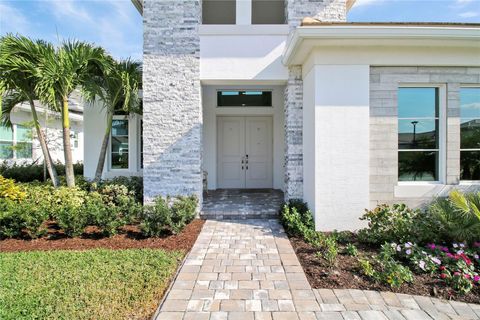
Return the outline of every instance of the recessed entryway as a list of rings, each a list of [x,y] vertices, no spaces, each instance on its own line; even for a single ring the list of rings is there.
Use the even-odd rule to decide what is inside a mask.
[[[272,117],[264,116],[218,116],[217,121],[217,183],[219,188],[273,188],[273,169],[272,152],[273,146]]]

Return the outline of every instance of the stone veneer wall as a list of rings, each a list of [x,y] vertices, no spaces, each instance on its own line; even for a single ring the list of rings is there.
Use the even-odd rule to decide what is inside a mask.
[[[480,68],[454,67],[371,67],[370,73],[370,203],[371,207],[384,203],[404,202],[413,207],[417,207],[429,202],[435,196],[445,196],[453,187],[468,188],[475,188],[475,186],[459,186],[460,166],[460,96],[459,91],[462,84],[480,84]],[[408,83],[421,84],[446,84],[447,107],[446,162],[446,186],[433,193],[428,193],[410,198],[395,197],[395,188],[398,183],[398,102],[397,96],[399,85]]]
[[[285,99],[284,103],[285,115],[285,199],[303,198],[303,140],[302,136],[303,132],[303,91],[302,66],[291,66],[289,69],[289,78],[286,86],[284,95]],[[300,25],[304,17],[312,17],[324,21],[333,22],[331,21],[342,22],[346,21],[346,0],[286,0],[286,15],[288,24],[291,31]]]
[[[303,142],[302,138],[303,124],[303,91],[302,70],[301,66],[296,66],[289,69],[289,78],[284,92],[285,98],[284,108],[285,116],[285,197],[288,199],[299,198],[303,198]]]
[[[201,204],[202,188],[202,173],[201,164],[202,144],[201,137],[202,119],[199,52],[200,46],[198,27],[201,21],[201,4],[199,0],[168,0],[162,1],[144,0],[144,11],[143,103],[144,157],[144,194],[146,203],[157,195],[197,194]]]
[[[304,17],[309,17],[321,20],[327,22],[342,22],[346,21],[346,0],[286,0],[287,3],[286,8],[286,13],[287,21],[291,29],[292,29],[300,25]]]

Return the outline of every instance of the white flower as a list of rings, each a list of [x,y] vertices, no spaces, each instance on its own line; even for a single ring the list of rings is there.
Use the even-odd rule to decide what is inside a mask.
[[[396,247],[396,251],[398,252],[402,252],[400,251],[402,250],[400,245],[397,245]]]
[[[479,259],[479,255],[477,254],[475,254],[474,257],[475,259]]]
[[[407,249],[405,253],[408,255],[410,255],[412,251],[410,250],[412,249]]]
[[[431,260],[438,265],[442,264],[441,263],[441,260],[435,257],[432,257]]]
[[[459,244],[461,248],[464,248],[465,246],[465,244],[463,243],[461,243]]]
[[[453,243],[453,247],[456,248],[458,247],[458,244],[457,243]]]
[[[425,271],[425,263],[422,259],[419,263],[419,267],[423,270]]]
[[[405,242],[405,247],[407,248],[411,248],[412,247],[412,243],[411,242],[407,242],[406,244]]]
[[[458,249],[457,254],[462,254],[465,252],[463,250],[459,250]]]

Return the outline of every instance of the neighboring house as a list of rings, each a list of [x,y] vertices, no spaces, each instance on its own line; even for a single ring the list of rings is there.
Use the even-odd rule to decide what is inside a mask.
[[[0,162],[6,161],[9,164],[18,164],[43,163],[43,154],[34,129],[30,105],[27,103],[23,103],[15,107],[11,115],[12,129],[0,126]],[[62,124],[60,114],[46,109],[38,101],[34,101],[41,126],[45,134],[48,146],[53,160],[56,162],[64,163],[64,159],[62,133]],[[74,163],[83,162],[83,106],[78,95],[69,99],[71,132],[72,154]]]
[[[146,202],[157,195],[194,194],[201,198],[204,172],[208,175],[208,189],[227,188],[273,188],[283,190],[286,199],[303,198],[315,214],[316,227],[320,230],[355,229],[362,225],[358,218],[364,210],[382,203],[404,202],[414,207],[424,204],[436,196],[445,195],[453,188],[475,189],[480,183],[480,25],[425,23],[346,23],[346,15],[355,0],[198,0],[180,1],[132,0],[144,17],[143,94],[143,169],[140,163],[141,121],[137,116],[119,121],[104,175],[143,174]],[[98,151],[104,126],[98,114],[86,111],[88,151]],[[96,132],[88,133],[92,125]]]

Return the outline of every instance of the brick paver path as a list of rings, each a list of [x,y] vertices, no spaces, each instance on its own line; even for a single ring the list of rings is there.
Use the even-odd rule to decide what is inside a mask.
[[[155,317],[158,320],[190,319],[207,320],[267,320],[362,319],[366,320],[387,319],[403,319],[412,320],[435,319],[480,319],[480,306],[471,304],[447,301],[425,297],[374,291],[315,289],[311,288],[289,241],[280,224],[274,220],[215,221],[208,220],[203,229]]]

